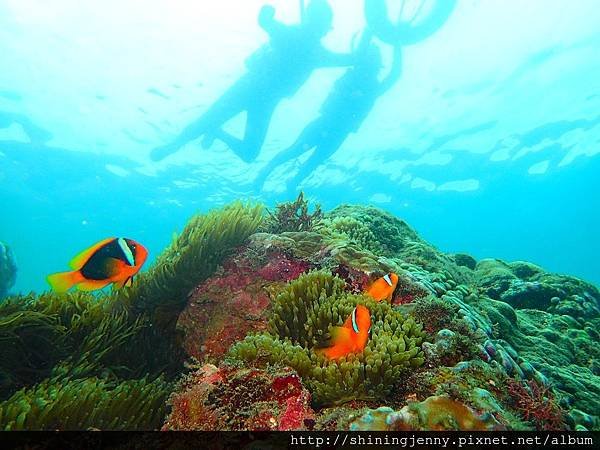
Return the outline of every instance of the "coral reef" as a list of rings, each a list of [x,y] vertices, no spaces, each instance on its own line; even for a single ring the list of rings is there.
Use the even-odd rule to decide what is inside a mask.
[[[415,243],[421,241],[416,232],[403,221],[384,211],[373,207],[363,207],[351,205],[341,205],[325,215],[328,224],[332,224],[333,232],[338,231],[346,235],[359,237],[357,244],[361,242],[361,237],[368,235],[373,241],[366,244],[373,245],[385,252],[386,256],[400,254],[402,250]]]
[[[0,241],[0,299],[6,296],[9,290],[14,284],[16,280],[17,268],[14,256],[7,245]]]
[[[310,394],[302,385],[301,380],[295,372],[287,368],[281,369],[269,368],[265,370],[253,368],[217,367],[208,363],[186,377],[183,383],[183,389],[171,397],[172,410],[162,430],[253,430],[257,431],[266,430],[306,430],[314,421],[314,412],[310,406]]]
[[[504,302],[481,298],[478,306],[487,314],[497,330],[496,334],[503,337],[492,346],[488,345],[495,358],[509,375],[523,378],[532,379],[541,384],[551,386],[556,392],[567,409],[579,410],[592,415],[596,428],[598,421],[597,413],[600,402],[600,378],[597,363],[600,357],[600,352],[598,335],[595,331],[599,324],[597,317],[575,319],[567,315],[561,315],[534,309],[514,309]],[[566,419],[573,426],[578,425],[574,421],[578,414],[572,417],[569,413]]]
[[[324,220],[322,224],[323,229],[328,233],[331,240],[342,240],[347,242],[352,245],[358,246],[361,250],[367,250],[373,253],[379,253],[383,252],[384,248],[375,235],[366,224],[352,217],[347,216],[345,217],[336,217]]]
[[[361,417],[350,425],[350,430],[356,431],[363,430],[377,430],[381,431],[394,430],[434,431],[449,430],[476,431],[485,431],[500,430],[505,428],[488,412],[480,414],[462,403],[445,396],[432,396],[421,402],[411,402],[399,411],[395,411],[388,407],[381,407],[373,411],[369,410]]]
[[[366,297],[344,292],[345,282],[325,271],[312,271],[287,285],[273,301],[273,311],[269,322],[271,334],[252,335],[232,347],[230,357],[260,365],[266,363],[287,365],[296,369],[311,392],[316,404],[329,404],[355,399],[383,399],[401,379],[407,370],[420,366],[423,362],[421,347],[424,336],[419,325],[385,303],[377,303]],[[331,326],[340,326],[358,304],[366,306],[371,314],[371,336],[362,354],[348,354],[339,360],[331,361],[316,353],[315,349],[325,347],[330,338],[329,331]]]
[[[547,273],[539,267],[527,262],[519,262],[507,263],[497,260],[487,259],[479,262],[476,266],[475,271],[478,287],[490,298],[503,301],[518,309],[536,309],[568,315],[575,318],[586,317],[596,317],[600,315],[600,291],[592,285],[574,277]]]
[[[0,306],[0,429],[121,429],[216,430],[349,430],[395,430],[600,429],[600,292],[595,286],[573,277],[549,273],[534,264],[486,259],[478,261],[463,253],[445,254],[420,238],[405,222],[377,208],[345,205],[323,214],[317,206],[312,214],[303,193],[293,202],[280,205],[265,218],[262,207],[238,203],[192,218],[183,231],[132,287],[111,294],[67,293],[9,297]],[[329,346],[333,327],[342,325],[358,304],[370,310],[371,330],[364,350],[330,360],[318,350]],[[400,277],[390,302],[377,302],[363,294],[373,281],[391,271]]]

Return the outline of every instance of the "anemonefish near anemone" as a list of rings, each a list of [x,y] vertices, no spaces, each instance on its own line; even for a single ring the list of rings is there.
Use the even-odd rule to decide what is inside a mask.
[[[394,273],[389,273],[373,282],[366,290],[366,294],[372,297],[375,301],[379,302],[383,300],[391,301],[393,293],[396,288],[398,281],[398,276]]]
[[[78,289],[84,291],[91,291],[103,288],[112,283],[114,287],[130,286],[134,277],[147,259],[148,252],[142,245],[131,239],[114,237],[105,239],[95,244],[74,257],[69,263],[73,271],[56,273],[48,276],[47,281],[55,292],[65,292],[74,286]]]
[[[359,353],[363,351],[368,340],[371,325],[370,312],[364,305],[357,305],[341,327],[333,327],[331,330],[331,347],[320,349],[316,351],[330,359],[337,359],[352,353]]]

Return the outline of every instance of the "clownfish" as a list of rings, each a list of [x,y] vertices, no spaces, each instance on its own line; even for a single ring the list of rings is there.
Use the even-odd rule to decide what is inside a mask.
[[[362,305],[357,305],[341,327],[337,326],[331,329],[331,346],[327,348],[317,350],[317,353],[323,354],[330,359],[336,359],[347,355],[351,353],[359,353],[363,351],[367,342],[370,330],[371,322],[369,309]]]
[[[366,294],[372,297],[375,301],[379,302],[383,300],[391,301],[393,293],[397,285],[398,281],[398,276],[394,273],[389,273],[373,282],[366,290]]]
[[[147,250],[140,244],[133,240],[124,238],[107,238],[97,243],[75,256],[68,264],[74,271],[56,273],[48,276],[47,280],[53,290],[57,292],[65,292],[74,286],[83,291],[91,291],[103,288],[112,283],[114,287],[131,286],[134,275],[138,273],[148,256]]]

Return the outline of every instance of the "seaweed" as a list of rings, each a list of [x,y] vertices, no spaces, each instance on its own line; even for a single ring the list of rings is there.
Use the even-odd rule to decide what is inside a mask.
[[[265,223],[265,230],[270,233],[275,234],[279,234],[285,232],[292,232],[311,231],[319,224],[323,217],[323,213],[319,204],[316,205],[313,212],[309,214],[309,207],[308,202],[304,197],[304,193],[301,191],[296,200],[292,202],[286,202],[276,205],[275,213],[268,212],[269,215]]]
[[[541,385],[533,380],[523,381],[510,378],[507,381],[507,392],[509,396],[509,401],[525,420],[533,422],[537,430],[555,430],[564,429],[563,418],[563,413],[558,404],[550,387]]]
[[[2,311],[8,308],[0,308],[0,399],[5,398],[17,389],[23,386],[32,384],[48,376],[53,366],[66,354],[61,347],[61,341],[65,330],[53,318],[35,311],[14,311],[7,314]]]
[[[92,295],[79,293],[62,294],[46,293],[39,296],[30,295],[11,297],[0,305],[0,371],[2,375],[0,383],[0,399],[5,398],[21,387],[33,384],[48,376],[58,362],[72,354],[76,345],[90,330],[94,329],[105,313],[106,298],[96,300]]]
[[[22,389],[6,401],[0,403],[0,430],[70,430],[95,429],[110,430],[155,429],[159,427],[166,413],[166,400],[171,390],[171,386],[161,376],[151,381],[145,378],[114,383],[93,377],[73,380],[47,379],[30,389]]]

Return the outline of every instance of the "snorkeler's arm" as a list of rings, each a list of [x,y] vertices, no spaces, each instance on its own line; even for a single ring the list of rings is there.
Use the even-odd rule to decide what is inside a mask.
[[[264,5],[261,9],[259,13],[258,20],[259,26],[266,32],[267,32],[272,39],[283,35],[287,27],[283,24],[274,18],[275,12],[275,8],[270,5]]]
[[[365,29],[362,34],[359,44],[353,52],[347,54],[332,52],[326,49],[323,49],[322,67],[341,67],[354,65],[361,54],[369,47],[372,37],[372,33],[369,29]]]
[[[395,83],[400,77],[402,69],[402,61],[401,46],[394,47],[394,52],[392,66],[389,73],[385,79],[380,83],[380,90],[382,94],[392,87]]]

